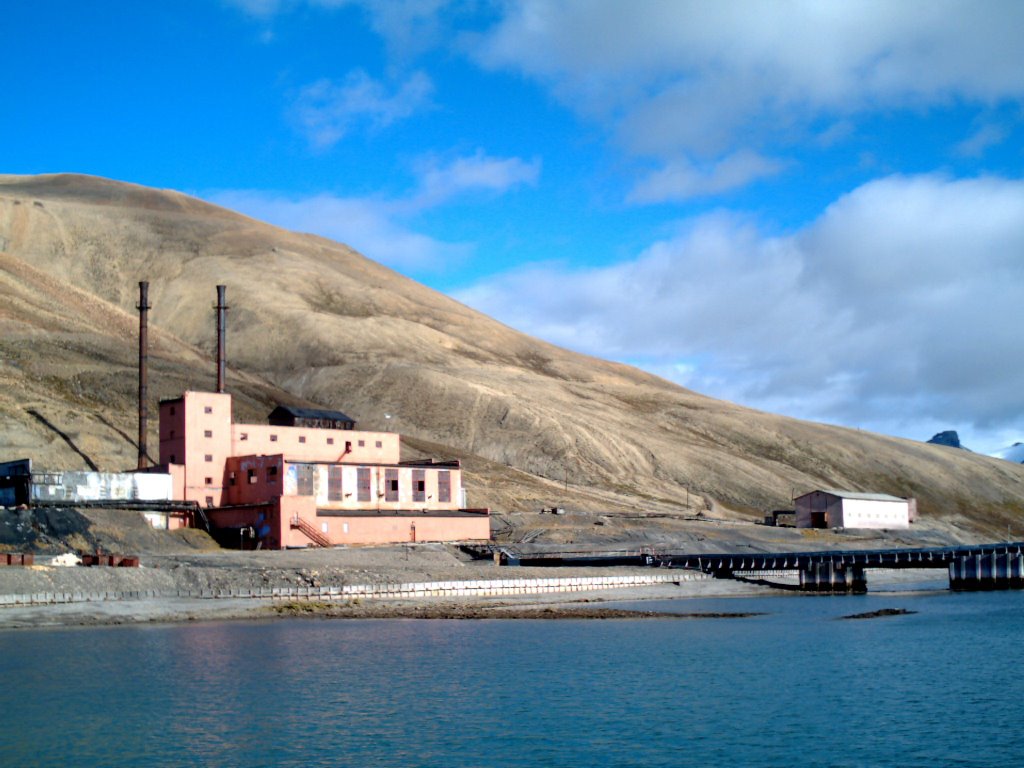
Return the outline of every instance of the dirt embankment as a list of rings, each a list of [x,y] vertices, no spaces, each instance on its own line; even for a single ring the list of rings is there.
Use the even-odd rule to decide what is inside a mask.
[[[102,509],[78,509],[66,507],[0,508],[0,551],[31,552],[44,555],[59,554],[69,552],[102,552],[124,554],[165,554],[216,550],[219,546],[204,532],[192,529],[173,531],[160,531],[153,529],[139,512],[130,510]]]
[[[474,561],[454,546],[425,543],[387,546],[279,551],[221,550],[202,530],[168,531],[153,530],[139,512],[107,509],[54,509],[0,510],[0,551],[36,552],[36,568],[0,568],[0,594],[107,592],[229,592],[243,590],[336,587],[349,585],[510,578],[540,578],[612,574],[610,569],[561,568],[498,568],[488,561]],[[498,541],[524,552],[665,551],[696,553],[732,553],[783,552],[931,546],[964,543],[965,532],[940,522],[917,524],[911,531],[846,533],[780,528],[711,519],[649,518],[619,519],[606,515],[519,515],[507,515],[495,524],[502,529]],[[142,568],[115,568],[51,567],[47,556],[70,552],[84,553],[97,551],[139,556]]]

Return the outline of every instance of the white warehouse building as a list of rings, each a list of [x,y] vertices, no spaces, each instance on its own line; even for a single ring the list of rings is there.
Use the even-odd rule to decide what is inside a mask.
[[[817,490],[795,498],[795,515],[797,528],[903,529],[907,529],[916,517],[916,499],[898,497],[885,494],[852,492],[836,490]]]

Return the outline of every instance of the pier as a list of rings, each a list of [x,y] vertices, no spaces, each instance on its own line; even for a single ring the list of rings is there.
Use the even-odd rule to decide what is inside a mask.
[[[947,572],[951,591],[968,591],[1024,588],[1024,542],[998,543],[944,547],[773,553],[711,553],[691,554],[668,551],[569,552],[525,553],[508,546],[491,545],[466,549],[479,557],[492,557],[503,564],[536,567],[587,567],[642,566],[698,570],[718,578],[756,578],[758,574],[799,573],[799,587],[802,591],[833,593],[863,592],[867,590],[867,571],[872,568],[895,569],[942,569]]]

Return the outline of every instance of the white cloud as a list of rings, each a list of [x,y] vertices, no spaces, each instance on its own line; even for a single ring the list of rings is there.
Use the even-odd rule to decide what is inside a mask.
[[[303,88],[293,106],[293,116],[299,127],[314,147],[322,149],[335,145],[356,124],[363,123],[373,129],[382,128],[430,106],[434,87],[430,78],[422,72],[416,72],[392,89],[360,70],[351,71],[342,84],[322,79]]]
[[[1024,429],[1024,358],[1018,324],[1024,286],[1024,182],[984,178],[962,181],[929,176],[882,178],[840,198],[802,231],[786,236],[767,236],[751,221],[720,214],[699,218],[680,236],[654,244],[631,261],[596,269],[570,270],[555,264],[533,265],[475,285],[458,294],[459,299],[525,331],[581,351],[640,364],[709,394],[784,413],[894,432],[934,423],[937,429],[956,428],[980,441],[999,430]]]
[[[460,193],[483,190],[498,196],[518,185],[536,183],[540,170],[540,161],[527,162],[517,158],[497,158],[478,152],[472,156],[456,158],[446,165],[440,165],[432,158],[417,162],[419,174],[414,190],[407,196],[388,199],[377,197],[341,197],[330,194],[292,196],[257,190],[227,190],[208,193],[204,197],[214,203],[290,230],[315,234],[347,244],[374,260],[400,270],[437,271],[468,258],[475,244],[446,242],[418,232],[410,222],[419,214],[442,205]]]
[[[385,40],[391,60],[409,59],[437,44],[442,37],[442,9],[451,4],[446,0],[391,0],[387,2],[365,0],[362,4],[369,15],[372,28]],[[454,10],[449,9],[445,12],[450,15]]]
[[[1012,2],[973,3],[966,0],[892,2],[876,0],[854,3],[752,3],[736,0],[630,4],[614,0],[527,0],[507,6],[507,14],[479,40],[474,54],[485,67],[516,69],[545,83],[565,103],[582,115],[612,125],[621,143],[631,152],[668,159],[683,153],[714,158],[732,152],[738,141],[756,148],[781,135],[798,142],[814,119],[838,119],[875,110],[948,104],[952,99],[983,105],[1024,96],[1024,46],[1019,45],[1019,30],[1024,27],[1024,5]]]
[[[438,44],[443,36],[445,22],[461,9],[457,6],[453,8],[451,0],[326,0],[221,0],[227,4],[237,8],[251,17],[266,22],[279,15],[303,6],[328,10],[357,6],[367,15],[370,26],[383,40],[393,61],[408,60]]]
[[[262,20],[268,19],[282,11],[282,9],[292,4],[291,0],[222,0],[225,4],[239,9],[244,13]]]
[[[991,124],[986,124],[981,126],[969,137],[956,146],[956,153],[964,157],[981,158],[989,148],[1000,145],[1010,133],[1003,125]]]
[[[628,196],[630,202],[646,203],[670,201],[680,201],[717,194],[744,187],[753,181],[775,175],[783,169],[786,164],[748,151],[742,150],[717,162],[698,167],[684,158],[676,159],[639,181]]]
[[[420,185],[421,190],[415,199],[417,205],[436,205],[464,192],[481,191],[499,195],[519,185],[536,185],[542,167],[539,158],[528,162],[516,157],[506,158],[490,157],[479,151],[475,155],[457,158],[446,165],[441,165],[433,158],[421,160],[419,164]]]
[[[378,262],[400,270],[435,269],[450,261],[464,259],[473,247],[469,244],[444,242],[417,232],[403,223],[393,202],[368,198],[345,198],[326,194],[304,197],[292,197],[257,191],[222,191],[205,196],[210,201],[260,220],[294,231],[317,234],[348,245]]]

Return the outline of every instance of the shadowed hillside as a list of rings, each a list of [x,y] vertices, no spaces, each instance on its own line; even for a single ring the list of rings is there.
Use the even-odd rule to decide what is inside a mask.
[[[633,368],[579,355],[526,336],[331,241],[276,228],[185,196],[91,177],[0,177],[0,415],[0,460],[28,454],[50,464],[81,465],[81,459],[28,409],[36,410],[69,435],[81,450],[106,467],[134,466],[136,328],[137,282],[150,280],[153,404],[186,388],[212,388],[215,284],[228,285],[228,387],[236,396],[236,419],[261,420],[273,401],[312,402],[345,410],[367,428],[391,428],[410,436],[409,445],[464,458],[473,503],[508,510],[534,509],[542,504],[594,510],[703,511],[746,516],[789,505],[792,494],[823,487],[918,496],[921,515],[963,521],[980,533],[1005,533],[1007,524],[1024,519],[1024,467],[961,451],[761,413],[697,394]],[[148,444],[157,447],[155,419]]]

